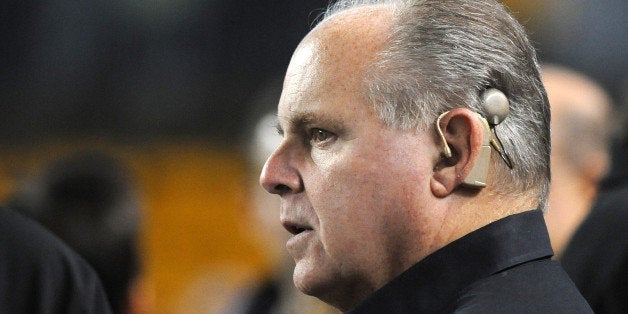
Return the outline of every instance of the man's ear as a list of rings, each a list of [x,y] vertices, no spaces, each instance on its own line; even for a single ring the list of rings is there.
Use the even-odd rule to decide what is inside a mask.
[[[454,189],[463,184],[470,187],[481,187],[485,186],[491,150],[488,144],[488,135],[484,132],[490,131],[486,122],[480,115],[466,108],[457,108],[443,114],[437,121],[436,127],[441,129],[437,133],[440,138],[438,140],[442,146],[443,152],[442,157],[435,167],[431,181],[432,193],[438,197],[444,197],[452,193]],[[446,152],[448,148],[451,152],[450,157]]]

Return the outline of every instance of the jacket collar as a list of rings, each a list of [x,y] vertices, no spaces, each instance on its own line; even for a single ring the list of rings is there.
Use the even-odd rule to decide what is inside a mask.
[[[374,293],[350,313],[381,313],[393,308],[404,308],[405,304],[411,303],[413,308],[423,312],[433,312],[454,301],[461,290],[476,281],[528,261],[549,257],[553,255],[542,211],[537,209],[505,217],[468,234],[431,254],[410,268]]]

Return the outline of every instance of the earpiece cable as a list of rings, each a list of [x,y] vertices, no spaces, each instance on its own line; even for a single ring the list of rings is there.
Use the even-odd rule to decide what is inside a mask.
[[[508,154],[502,144],[502,143],[497,134],[495,127],[494,126],[491,128],[493,135],[493,137],[492,137],[490,142],[493,147],[499,154],[509,168],[509,169],[513,169],[513,165],[511,160]]]

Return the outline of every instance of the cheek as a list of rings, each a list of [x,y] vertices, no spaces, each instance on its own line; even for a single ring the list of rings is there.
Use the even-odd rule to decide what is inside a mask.
[[[321,215],[328,215],[332,218],[336,218],[341,219],[347,216],[355,215],[363,211],[364,203],[368,203],[370,199],[374,197],[374,194],[384,182],[381,177],[381,164],[371,158],[371,159],[349,156],[335,156],[336,158],[327,158],[324,163],[318,163],[316,171],[318,172],[309,189],[308,193],[313,202],[319,202],[319,204],[313,204],[315,208],[323,209]]]
[[[329,158],[323,167],[316,168],[319,173],[317,181],[312,181],[310,187],[306,189],[319,220],[320,236],[325,247],[330,255],[340,254],[348,250],[355,252],[355,247],[360,247],[365,254],[371,254],[384,246],[385,238],[390,232],[390,225],[397,225],[396,219],[400,219],[399,211],[406,209],[416,186],[416,177],[408,171],[407,164],[403,161],[392,158],[387,154],[370,153],[372,154],[355,154],[350,158]]]

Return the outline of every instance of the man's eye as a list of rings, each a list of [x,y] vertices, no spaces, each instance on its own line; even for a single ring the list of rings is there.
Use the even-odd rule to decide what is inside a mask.
[[[316,142],[322,142],[326,141],[331,138],[331,136],[330,132],[320,129],[314,128],[316,129],[312,129],[311,134],[311,141]]]

